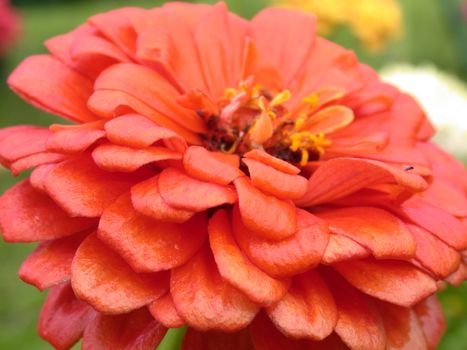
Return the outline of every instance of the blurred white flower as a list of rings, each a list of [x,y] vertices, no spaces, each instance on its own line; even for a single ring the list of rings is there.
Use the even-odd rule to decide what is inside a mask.
[[[393,64],[382,69],[381,73],[384,80],[397,86],[403,91],[409,93],[415,97],[424,108],[430,118],[437,129],[437,133],[434,140],[462,160],[467,160],[467,85],[457,78],[447,73],[440,71],[436,67],[428,65],[418,66],[413,66],[406,64]]]

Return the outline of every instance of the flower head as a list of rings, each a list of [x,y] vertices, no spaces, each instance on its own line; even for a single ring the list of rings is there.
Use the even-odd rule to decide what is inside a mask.
[[[183,349],[225,348],[226,343],[236,349],[328,349],[348,346],[353,349],[435,348],[445,326],[435,293],[445,282],[456,284],[465,279],[466,176],[465,168],[428,141],[434,132],[423,112],[411,97],[380,81],[372,69],[357,62],[353,53],[315,35],[315,17],[275,8],[262,11],[250,23],[228,12],[223,2],[214,6],[173,3],[149,10],[126,8],[94,16],[74,31],[47,41],[50,54],[27,58],[8,78],[11,88],[34,105],[72,121],[72,125],[52,125],[48,129],[20,125],[0,131],[1,162],[15,173],[32,168],[31,176],[7,191],[0,200],[0,221],[6,242],[41,242],[20,268],[20,278],[42,289],[52,288],[40,316],[39,333],[58,349],[66,349],[83,336],[83,348],[151,349],[160,342],[167,328],[189,326]]]

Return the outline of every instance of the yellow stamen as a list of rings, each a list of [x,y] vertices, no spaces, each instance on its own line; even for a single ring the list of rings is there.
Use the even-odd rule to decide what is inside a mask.
[[[306,166],[308,162],[309,157],[309,153],[308,150],[304,149],[302,150],[301,151],[301,156],[300,165],[302,166]]]
[[[309,104],[309,107],[312,111],[319,103],[319,96],[315,93],[304,98],[303,101],[308,104]]]
[[[291,98],[291,94],[289,90],[284,90],[275,96],[270,103],[270,107],[273,108],[277,106],[281,105],[286,102]]]

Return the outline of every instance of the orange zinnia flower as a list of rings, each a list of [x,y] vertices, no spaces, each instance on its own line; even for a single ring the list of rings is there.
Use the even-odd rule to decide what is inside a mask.
[[[1,130],[0,157],[15,174],[33,167],[30,177],[7,191],[0,200],[0,220],[6,242],[41,242],[20,268],[20,278],[42,290],[51,288],[40,316],[39,333],[58,349],[67,349],[83,336],[83,349],[152,349],[161,341],[167,328],[189,326],[182,349],[339,349],[434,348],[444,329],[443,315],[434,294],[446,281],[456,285],[465,279],[466,220],[466,170],[428,141],[434,131],[413,98],[380,81],[372,69],[357,62],[353,53],[315,35],[315,18],[299,13],[276,9],[263,10],[250,23],[228,12],[224,3],[215,6],[174,3],[150,10],[126,8],[95,16],[75,31],[46,41],[50,54],[27,58],[8,79],[12,89],[32,104],[72,121],[74,125],[52,125],[49,129],[22,125]]]

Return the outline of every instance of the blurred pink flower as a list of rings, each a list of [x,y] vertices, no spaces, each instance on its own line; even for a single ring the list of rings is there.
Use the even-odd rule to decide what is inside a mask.
[[[20,28],[20,24],[18,15],[11,5],[8,0],[0,0],[0,57],[4,55],[6,51],[17,37]]]

